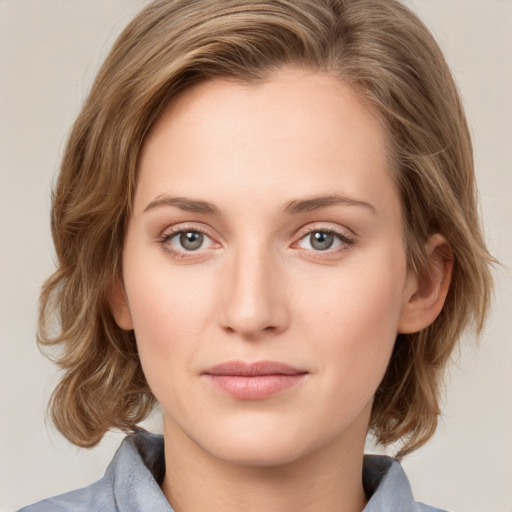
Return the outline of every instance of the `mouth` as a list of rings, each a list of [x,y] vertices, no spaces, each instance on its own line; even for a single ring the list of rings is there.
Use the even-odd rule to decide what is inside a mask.
[[[283,363],[271,361],[263,361],[252,363],[248,363],[241,361],[228,361],[208,369],[203,374],[217,390],[234,398],[245,400],[262,400],[284,391],[296,385],[306,376],[308,372]]]

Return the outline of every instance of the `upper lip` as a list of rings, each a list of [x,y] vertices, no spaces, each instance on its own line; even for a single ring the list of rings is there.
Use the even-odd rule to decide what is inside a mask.
[[[273,361],[260,361],[251,363],[242,361],[227,361],[207,369],[204,373],[208,375],[250,376],[281,375],[294,375],[308,373],[305,371],[286,364]]]

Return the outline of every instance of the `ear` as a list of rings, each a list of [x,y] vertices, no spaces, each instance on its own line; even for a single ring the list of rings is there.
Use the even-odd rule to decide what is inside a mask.
[[[453,252],[447,240],[441,234],[433,234],[426,244],[426,251],[429,265],[426,273],[420,280],[415,276],[409,275],[406,290],[405,302],[400,315],[398,326],[398,333],[405,334],[417,332],[432,324],[442,310],[450,285],[453,266]]]
[[[133,330],[133,323],[127,300],[126,293],[123,285],[120,279],[117,278],[111,289],[108,297],[108,301],[111,312],[118,326],[124,330]]]

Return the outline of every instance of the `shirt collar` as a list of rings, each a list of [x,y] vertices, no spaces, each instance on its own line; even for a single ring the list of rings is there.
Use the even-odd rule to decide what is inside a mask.
[[[162,435],[152,434],[145,432],[138,432],[125,438],[106,471],[105,477],[112,481],[116,503],[120,512],[135,512],[141,510],[158,510],[164,512],[174,512],[160,488],[165,473],[164,441]],[[404,471],[398,462],[388,457],[375,455],[365,455],[363,466],[363,484],[369,501],[363,512],[416,512],[420,510],[418,505],[414,500],[410,485]]]
[[[420,511],[419,505],[415,502],[409,482],[403,469],[399,463],[390,457],[375,455],[365,455],[363,465],[363,484],[369,501],[363,512],[413,512]]]

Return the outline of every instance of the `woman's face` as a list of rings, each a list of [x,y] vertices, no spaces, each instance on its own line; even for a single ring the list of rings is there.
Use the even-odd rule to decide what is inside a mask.
[[[286,68],[263,84],[248,86],[217,80],[193,86],[174,100],[150,133],[142,151],[139,180],[124,247],[123,277],[127,306],[114,313],[120,326],[135,331],[141,362],[150,387],[163,409],[165,431],[178,435],[198,449],[225,461],[261,465],[286,463],[319,450],[342,446],[363,446],[374,394],[385,372],[406,305],[417,285],[406,269],[399,195],[386,159],[385,137],[375,117],[347,87],[325,74]]]

